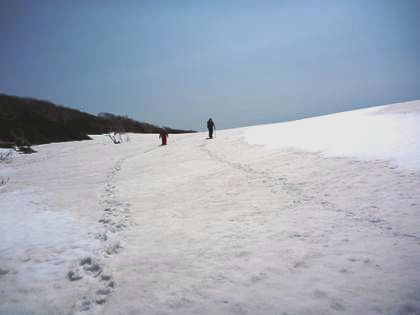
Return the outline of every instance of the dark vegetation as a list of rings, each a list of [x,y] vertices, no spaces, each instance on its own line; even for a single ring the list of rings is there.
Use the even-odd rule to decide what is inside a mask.
[[[22,150],[28,150],[30,145],[79,140],[89,140],[89,134],[102,134],[131,132],[134,133],[159,133],[165,128],[169,133],[184,133],[195,132],[191,130],[180,130],[167,127],[162,127],[134,120],[124,116],[119,116],[108,113],[102,113],[97,116],[62,106],[46,101],[0,94],[0,147],[6,147],[13,148],[17,146],[22,148]]]

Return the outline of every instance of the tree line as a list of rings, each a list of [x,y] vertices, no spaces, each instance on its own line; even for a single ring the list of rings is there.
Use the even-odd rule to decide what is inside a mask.
[[[69,141],[86,140],[90,139],[89,134],[120,133],[128,132],[135,133],[160,133],[164,128],[169,133],[186,133],[195,132],[192,130],[185,130],[175,129],[168,127],[161,127],[151,124],[137,121],[126,116],[120,116],[108,113],[101,113],[97,115],[90,114],[74,109],[55,104],[49,101],[13,96],[4,94],[0,94],[0,147],[12,148],[18,145],[25,145],[25,142],[30,145]]]

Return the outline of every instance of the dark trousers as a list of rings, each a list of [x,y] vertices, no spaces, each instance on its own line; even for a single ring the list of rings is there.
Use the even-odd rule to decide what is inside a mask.
[[[208,128],[209,134],[209,138],[212,139],[213,137],[213,128]]]

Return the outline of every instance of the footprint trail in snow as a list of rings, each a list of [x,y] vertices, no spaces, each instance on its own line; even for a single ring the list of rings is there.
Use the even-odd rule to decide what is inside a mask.
[[[67,276],[70,281],[76,281],[88,277],[90,282],[95,282],[96,289],[95,294],[89,297],[85,296],[75,304],[75,312],[82,312],[91,311],[95,308],[97,308],[106,303],[107,299],[112,293],[116,286],[115,282],[110,272],[106,272],[107,260],[112,259],[112,256],[117,254],[123,249],[121,236],[121,232],[128,228],[130,224],[130,204],[119,201],[117,197],[118,191],[115,181],[117,176],[121,169],[124,162],[128,156],[117,161],[107,176],[104,191],[102,195],[100,203],[103,210],[103,215],[98,221],[102,226],[102,231],[95,237],[102,242],[102,252],[96,257],[85,257],[79,260],[78,265],[73,269],[68,272]]]

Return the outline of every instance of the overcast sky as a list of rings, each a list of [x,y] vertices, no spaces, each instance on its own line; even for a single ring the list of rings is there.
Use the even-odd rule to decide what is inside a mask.
[[[127,115],[139,120],[174,127],[201,130],[205,128],[205,121],[212,116],[218,129],[282,121],[346,110],[420,98],[420,1],[361,0],[357,1],[244,1],[197,1],[32,1],[0,0],[0,92],[44,99],[92,113],[105,112]]]

